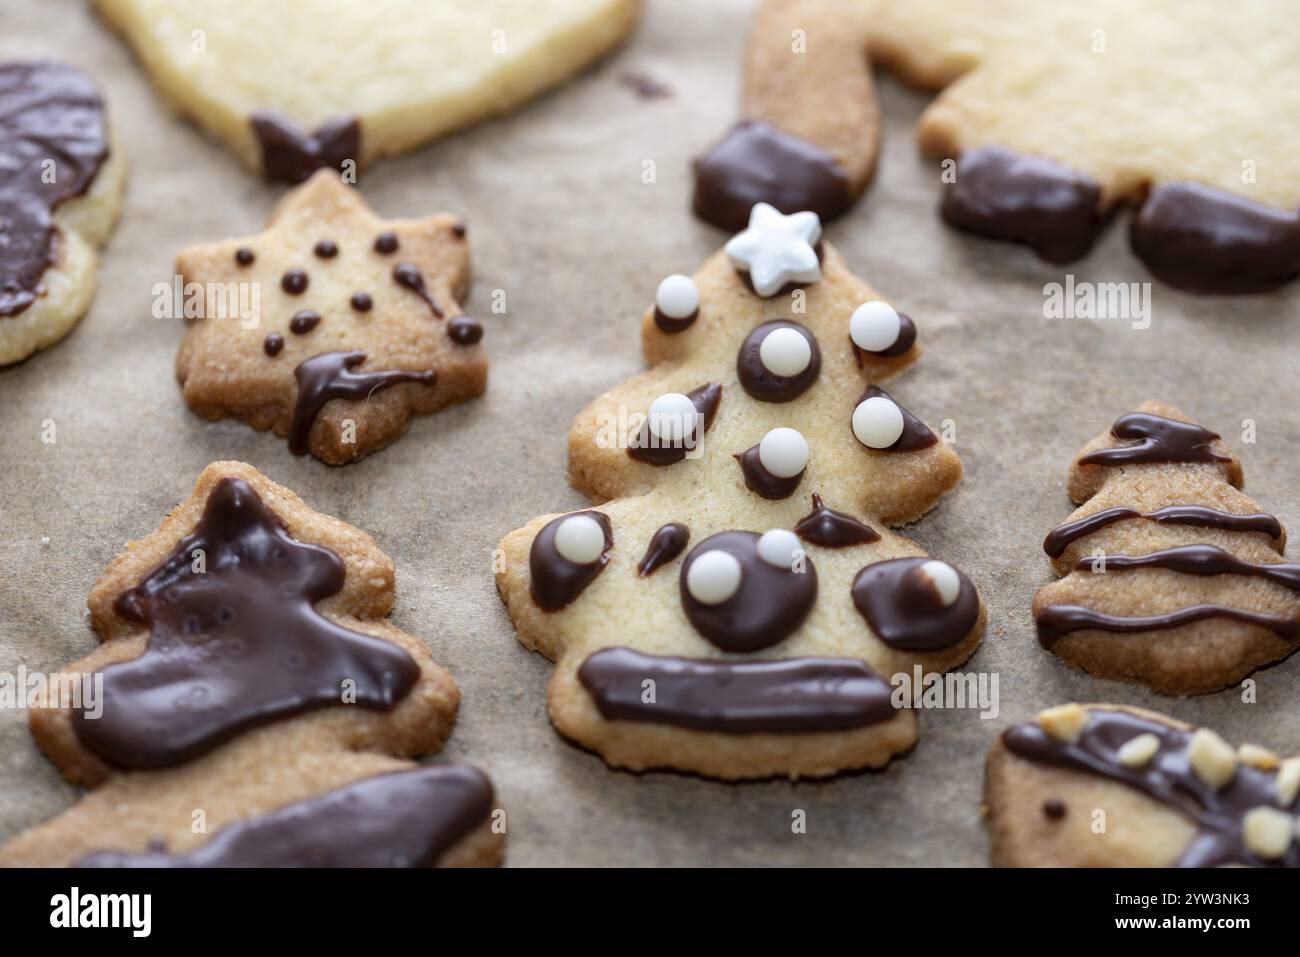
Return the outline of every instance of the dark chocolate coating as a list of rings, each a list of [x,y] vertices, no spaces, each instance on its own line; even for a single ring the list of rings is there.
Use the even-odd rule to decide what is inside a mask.
[[[467,346],[475,344],[481,340],[483,333],[483,328],[478,321],[468,315],[461,315],[451,319],[448,324],[448,336],[458,345]]]
[[[900,326],[898,337],[892,345],[884,350],[876,352],[859,348],[850,338],[850,345],[854,352],[855,360],[860,368],[863,354],[888,358],[894,358],[905,354],[914,346],[917,336],[917,330],[913,321],[905,314],[899,312]]]
[[[763,402],[784,403],[796,399],[814,384],[820,374],[821,356],[816,337],[802,324],[786,320],[773,320],[759,325],[744,339],[737,356],[737,374],[741,385],[750,396]],[[810,346],[811,354],[807,368],[796,376],[784,377],[774,374],[763,365],[760,356],[761,344],[767,335],[780,328],[790,328],[802,335]]]
[[[247,730],[310,711],[343,704],[344,681],[355,682],[355,705],[371,710],[390,710],[416,683],[420,668],[402,648],[388,641],[345,628],[318,613],[314,604],[341,591],[347,569],[337,554],[323,546],[294,540],[280,519],[244,480],[226,477],[212,489],[196,528],[139,584],[118,596],[113,609],[120,617],[149,628],[148,645],[139,657],[103,668],[103,709],[98,719],[76,710],[71,723],[80,742],[109,764],[125,769],[152,769],[177,765],[206,753]],[[204,559],[202,570],[194,569],[198,554]]]
[[[261,146],[263,170],[269,179],[293,183],[303,182],[319,168],[332,168],[340,170],[346,161],[359,159],[361,147],[361,124],[355,117],[344,116],[328,121],[309,133],[283,115],[270,110],[258,110],[251,115],[250,124]]]
[[[659,444],[659,440],[650,433],[648,416],[637,434],[630,439],[627,451],[632,458],[656,466],[664,466],[674,464],[685,459],[688,452],[697,447],[702,438],[697,429],[688,440],[678,445]],[[703,420],[703,432],[707,431],[712,424],[720,403],[722,388],[719,383],[708,383],[686,394]]]
[[[311,332],[320,323],[322,316],[314,310],[301,310],[292,317],[290,324],[290,329],[293,333],[301,335]]]
[[[957,570],[960,586],[957,598],[950,606],[944,606],[934,585],[919,569],[929,558],[913,557],[881,561],[868,565],[859,571],[852,585],[852,599],[874,634],[891,647],[907,651],[936,651],[950,648],[965,639],[976,625],[979,615],[979,601],[974,587],[965,574]]]
[[[660,527],[653,535],[645,553],[637,567],[638,576],[647,577],[659,568],[675,559],[684,549],[689,541],[690,533],[686,525],[679,523],[669,523]]]
[[[283,337],[280,333],[272,332],[265,337],[263,346],[265,354],[270,357],[276,357],[282,350],[284,345],[284,341]]]
[[[1025,243],[1046,261],[1062,263],[1076,260],[1088,252],[1106,223],[1100,208],[1102,190],[1100,184],[1085,175],[1046,159],[989,145],[964,152],[957,163],[955,182],[947,184],[941,208],[942,217],[951,224],[982,236]]]
[[[353,294],[350,298],[350,305],[353,310],[364,313],[369,311],[373,306],[373,299],[369,294],[363,291],[360,291]]]
[[[366,354],[360,351],[324,353],[305,360],[294,369],[299,389],[289,434],[289,448],[295,455],[308,452],[310,431],[318,414],[328,401],[338,398],[355,400],[362,399],[403,382],[414,382],[433,387],[437,378],[433,371],[382,370],[362,372],[353,371],[367,360]]]
[[[1198,832],[1177,863],[1182,867],[1212,867],[1227,864],[1237,864],[1300,867],[1300,843],[1293,841],[1280,861],[1264,861],[1249,851],[1241,841],[1245,815],[1258,806],[1277,808],[1276,770],[1265,771],[1239,762],[1234,777],[1221,789],[1204,782],[1192,769],[1189,753],[1193,732],[1154,719],[1112,709],[1092,708],[1078,740],[1069,743],[1056,740],[1034,721],[1016,725],[1003,732],[1002,741],[1009,752],[1028,761],[1096,776],[1136,789],[1165,806],[1178,811],[1196,825]],[[1146,765],[1128,768],[1119,762],[1118,752],[1125,743],[1147,732],[1159,738],[1160,748]]]
[[[283,274],[280,285],[285,292],[294,295],[299,295],[307,290],[309,283],[309,275],[305,270],[298,268],[293,268]]]
[[[1081,465],[1117,466],[1127,464],[1172,463],[1211,463],[1230,462],[1232,458],[1213,451],[1212,443],[1221,436],[1194,423],[1184,422],[1145,412],[1132,412],[1119,417],[1112,426],[1111,433],[1117,440],[1132,441],[1132,445],[1099,449],[1085,455],[1078,460]]]
[[[1207,619],[1223,618],[1267,629],[1288,641],[1300,637],[1300,619],[1245,610],[1217,604],[1200,604],[1184,607],[1167,614],[1128,617],[1114,616],[1076,605],[1049,605],[1036,614],[1037,636],[1044,647],[1050,648],[1066,635],[1078,630],[1096,630],[1117,633],[1136,633],[1169,629]]]
[[[175,855],[159,849],[142,853],[97,851],[79,860],[74,866],[100,868],[310,867],[401,868],[434,866],[447,850],[490,817],[494,796],[490,781],[476,769],[461,765],[440,765],[387,773],[365,778],[251,818],[233,822],[218,830],[205,845]]]
[[[897,440],[888,448],[870,450],[880,452],[903,452],[920,450],[937,444],[938,439],[926,425],[895,400],[883,389],[874,385],[868,387],[854,405],[854,409],[866,399],[879,396],[889,399],[897,405],[903,417],[903,431]],[[852,422],[850,417],[850,430],[852,430]]]
[[[654,313],[654,320],[658,328],[662,331],[669,334],[676,334],[684,331],[694,324],[698,317],[698,308],[689,315],[681,318],[670,317],[663,313],[656,307]]]
[[[538,607],[546,611],[559,610],[574,601],[608,565],[608,553],[614,544],[610,522],[606,515],[598,511],[588,510],[558,517],[545,525],[538,533],[530,548],[529,558],[531,595]],[[595,519],[604,532],[605,545],[598,559],[593,563],[582,565],[569,561],[558,552],[554,539],[560,523],[575,515],[584,515]]]
[[[879,541],[881,537],[878,532],[849,515],[826,507],[818,494],[812,493],[812,511],[796,523],[793,530],[802,540],[821,547],[840,548]]]
[[[782,478],[770,472],[761,462],[759,453],[760,447],[757,443],[742,453],[735,456],[740,465],[745,484],[748,489],[763,498],[771,500],[779,500],[789,497],[797,488],[805,474],[806,468],[790,478]]]
[[[1226,512],[1200,505],[1171,505],[1150,513],[1142,513],[1134,509],[1122,507],[1112,507],[1061,525],[1047,535],[1043,544],[1044,551],[1053,558],[1060,557],[1070,544],[1116,522],[1131,519],[1142,519],[1168,524],[1205,527],[1241,532],[1262,532],[1276,541],[1282,536],[1282,525],[1275,516],[1265,513],[1239,514]]]
[[[814,563],[805,556],[799,570],[778,567],[763,560],[756,549],[760,534],[747,531],[727,531],[712,535],[693,547],[682,564],[679,585],[683,610],[695,630],[721,650],[736,652],[752,652],[778,644],[800,627],[816,601],[818,582]],[[739,588],[731,598],[717,605],[705,605],[692,597],[687,587],[689,569],[698,556],[715,549],[729,553],[739,561],[742,572]]]
[[[837,161],[819,146],[786,133],[761,121],[745,120],[734,127],[706,154],[696,159],[693,210],[698,217],[718,227],[734,232],[746,228],[752,207],[759,202],[767,202],[785,214],[811,210],[826,223],[842,214],[853,202],[849,178]]]
[[[335,258],[339,251],[336,243],[331,240],[325,239],[318,242],[314,247],[314,253],[318,258],[329,259]]]
[[[578,677],[606,719],[643,722],[725,733],[791,733],[848,730],[890,720],[896,713],[891,701],[891,687],[861,659],[810,657],[772,660],[732,661],[647,655],[626,647],[610,647],[593,653],[579,666]],[[654,681],[654,701],[646,702],[646,681]]]
[[[92,82],[81,72],[62,63],[33,61],[0,63],[0,320],[24,312],[43,292],[42,278],[57,256],[53,211],[63,202],[86,193],[109,154],[104,104]],[[47,162],[54,162],[54,182],[46,182]]]

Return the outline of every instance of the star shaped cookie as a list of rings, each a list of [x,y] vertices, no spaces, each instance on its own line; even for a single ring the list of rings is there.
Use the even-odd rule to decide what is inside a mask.
[[[177,357],[177,373],[187,403],[208,420],[233,417],[288,438],[293,453],[310,452],[331,465],[360,459],[396,439],[413,414],[427,414],[482,393],[488,372],[480,324],[462,313],[459,302],[468,284],[469,254],[464,223],[450,214],[387,222],[372,213],[359,192],[330,171],[321,171],[285,196],[261,234],[187,249],[177,255],[176,270],[184,281],[186,317],[193,320]]]

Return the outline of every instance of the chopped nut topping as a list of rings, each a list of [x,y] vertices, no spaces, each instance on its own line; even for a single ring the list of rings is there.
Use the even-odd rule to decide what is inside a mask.
[[[1236,754],[1230,745],[1214,731],[1201,727],[1194,732],[1189,747],[1189,756],[1192,769],[1201,780],[1216,790],[1220,789],[1232,779],[1236,770]]]
[[[1286,853],[1294,834],[1295,822],[1290,815],[1272,808],[1262,806],[1253,809],[1244,816],[1243,841],[1248,850],[1264,859],[1269,860],[1280,858]]]
[[[1300,757],[1293,757],[1281,762],[1276,781],[1277,797],[1279,804],[1284,807],[1288,807],[1293,804],[1300,793]]]
[[[1067,743],[1072,743],[1077,741],[1088,719],[1087,711],[1078,704],[1069,704],[1043,711],[1037,716],[1037,721],[1042,728],[1056,740]]]
[[[1269,749],[1256,745],[1247,743],[1239,746],[1237,752],[1238,760],[1243,764],[1262,770],[1271,770],[1278,767],[1280,760],[1277,754]]]
[[[1117,756],[1121,765],[1130,768],[1138,768],[1146,765],[1157,752],[1160,746],[1160,740],[1155,734],[1147,732],[1139,735],[1126,742],[1119,750]]]

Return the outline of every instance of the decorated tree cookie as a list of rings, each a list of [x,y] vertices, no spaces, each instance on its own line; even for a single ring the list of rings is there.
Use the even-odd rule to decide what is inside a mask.
[[[1085,444],[1069,473],[1069,495],[1080,507],[1045,539],[1044,547],[1061,579],[1038,590],[1033,605],[1040,641],[1067,661],[1100,676],[1139,681],[1164,693],[1190,694],[1214,691],[1239,681],[1253,670],[1291,654],[1300,642],[1300,566],[1282,560],[1286,534],[1280,522],[1241,492],[1242,466],[1215,435],[1174,408],[1152,400],[1116,420],[1111,429]]]
[[[288,437],[291,452],[309,452],[332,464],[350,463],[400,436],[412,414],[426,414],[480,394],[486,386],[487,360],[481,343],[482,327],[458,307],[468,284],[469,260],[465,224],[446,214],[415,220],[383,221],[369,210],[359,192],[330,171],[322,171],[284,197],[263,234],[184,250],[177,256],[177,273],[203,290],[205,305],[214,301],[213,293],[226,291],[226,303],[241,295],[242,311],[208,309],[190,328],[177,357],[177,372],[187,403],[210,420],[231,416]]]
[[[827,217],[845,211],[871,177],[879,140],[866,54],[911,84],[941,92],[919,120],[918,139],[923,151],[944,161],[942,214],[949,223],[984,236],[1027,243],[1043,258],[1062,263],[1085,256],[1120,206],[1135,206],[1129,242],[1158,279],[1197,292],[1252,292],[1271,288],[1300,275],[1300,128],[1288,119],[1300,113],[1300,33],[1288,26],[1295,12],[1288,0],[1227,4],[1210,0],[1056,0],[764,0],[751,26],[746,57],[744,119],[697,163],[695,209],[706,220],[731,229],[741,201],[769,201],[784,209],[815,208]]]
[[[424,642],[387,622],[394,595],[393,564],[364,532],[310,509],[298,497],[241,462],[218,462],[203,471],[190,498],[171,513],[156,532],[128,547],[99,579],[89,597],[91,621],[103,644],[66,670],[100,690],[92,695],[61,695],[50,689],[30,717],[38,746],[71,781],[93,788],[72,808],[0,847],[0,865],[219,866],[483,864],[500,860],[502,837],[492,825],[494,796],[488,779],[471,767],[416,767],[409,758],[439,750],[454,721],[460,695],[450,675],[432,660]]]
[[[563,516],[544,516],[505,537],[497,585],[524,645],[557,661],[548,699],[557,729],[619,767],[670,767],[722,778],[828,775],[845,768],[881,766],[916,738],[916,714],[892,706],[890,677],[901,671],[941,672],[962,663],[977,647],[985,623],[981,601],[967,577],[888,529],[920,517],[961,478],[957,453],[878,385],[917,359],[916,326],[853,274],[821,235],[818,217],[809,211],[786,216],[759,204],[745,229],[690,277],[664,279],[641,327],[649,369],[599,398],[580,414],[570,433],[570,474],[575,485],[602,505]]]
[[[1266,748],[1246,743],[1235,749],[1211,729],[1193,727],[1158,713],[1119,706],[1070,704],[1041,712],[1035,720],[1010,727],[994,742],[987,760],[986,793],[994,866],[1079,867],[1211,867],[1229,865],[1300,867],[1300,757],[1282,758]]]

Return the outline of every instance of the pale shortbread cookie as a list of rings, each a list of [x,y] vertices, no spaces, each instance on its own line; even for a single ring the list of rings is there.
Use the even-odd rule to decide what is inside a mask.
[[[1284,561],[1285,532],[1280,522],[1239,490],[1243,480],[1240,461],[1212,434],[1172,407],[1152,400],[1115,423],[1122,436],[1107,430],[1086,443],[1069,472],[1069,493],[1080,506],[1044,543],[1060,579],[1038,590],[1033,605],[1041,641],[1065,660],[1098,676],[1140,681],[1158,691],[1174,694],[1204,693],[1232,685],[1256,669],[1292,653],[1300,640],[1300,566]],[[1121,458],[1099,462],[1084,461],[1096,455]],[[1149,451],[1136,451],[1143,438],[1150,439]]]
[[[558,548],[579,559],[593,559],[602,547],[576,524],[567,540],[548,547],[545,529],[557,516],[542,516],[503,539],[497,584],[523,644],[557,661],[547,699],[557,730],[617,766],[635,770],[668,767],[726,779],[825,776],[846,768],[879,767],[914,743],[917,719],[911,710],[889,711],[883,719],[829,729],[731,731],[748,706],[760,713],[784,696],[779,683],[768,699],[736,701],[723,730],[660,723],[652,705],[635,720],[606,718],[578,671],[599,650],[624,647],[643,655],[683,657],[739,666],[817,656],[870,665],[881,683],[919,664],[928,674],[956,667],[976,649],[983,631],[984,609],[971,583],[942,562],[933,571],[961,596],[950,609],[937,603],[937,580],[908,579],[944,634],[926,651],[890,647],[868,626],[850,594],[856,575],[869,563],[925,553],[886,527],[917,520],[960,480],[961,464],[954,450],[912,419],[907,434],[932,436],[934,443],[908,451],[868,449],[855,435],[854,414],[866,385],[892,377],[919,357],[913,324],[879,301],[877,322],[863,322],[862,340],[879,351],[857,350],[850,340],[850,316],[878,295],[850,271],[830,244],[820,244],[820,279],[764,299],[749,284],[781,283],[784,274],[759,275],[768,237],[760,235],[756,246],[728,246],[752,266],[744,275],[719,251],[693,276],[667,279],[642,323],[643,346],[650,369],[600,397],[578,416],[570,434],[570,479],[599,504],[590,516],[606,516],[613,541],[605,557],[584,565],[567,562]],[[785,638],[749,652],[728,653],[693,626],[683,604],[682,566],[706,538],[730,530],[792,529],[810,510],[814,492],[828,508],[852,515],[878,532],[880,540],[830,548],[801,539],[817,575],[816,597],[805,620]],[[643,431],[646,411],[664,393],[686,394],[709,384],[720,385],[720,399],[701,443],[680,462],[658,466],[633,458],[627,445]],[[749,618],[748,638],[778,620],[808,595],[798,573],[767,568],[743,542],[733,547],[744,565],[739,594],[719,605],[724,645],[743,639],[734,623]],[[748,489],[738,456],[780,426],[803,434],[809,451],[805,472],[786,498],[766,498]],[[786,378],[764,374],[754,387],[774,400],[761,402],[742,385],[737,353],[756,327],[774,320],[798,323],[818,344],[820,372],[797,373],[807,351],[764,346],[749,354],[786,370]],[[657,680],[656,705],[676,698],[686,711],[726,712],[729,681],[697,694],[661,675]],[[665,551],[668,561],[644,577],[637,568],[652,541],[667,543],[670,522],[689,528],[689,544]],[[800,465],[798,441],[778,441],[769,463],[788,472]],[[810,687],[831,695],[838,679],[823,676],[824,682],[789,689],[783,703],[797,709]],[[807,234],[816,218],[804,213],[771,222]],[[780,494],[786,481],[759,471],[753,479]],[[728,588],[724,577],[705,576],[700,588]],[[894,592],[873,590],[890,610]],[[545,565],[541,581],[529,569],[533,559]],[[570,602],[556,611],[539,606],[538,594],[549,604]],[[770,583],[744,590],[749,577]],[[906,391],[924,405],[924,389]],[[886,412],[899,407],[882,397]]]
[[[45,705],[32,711],[31,726],[39,747],[71,781],[94,788],[71,809],[12,840],[0,850],[2,865],[65,865],[100,850],[143,852],[160,839],[172,853],[195,849],[229,822],[242,821],[372,775],[415,767],[408,759],[438,750],[451,730],[460,696],[452,677],[431,659],[425,642],[394,627],[385,619],[394,601],[394,565],[367,534],[337,519],[313,511],[294,494],[242,462],[216,462],[202,472],[189,499],[172,511],[156,532],[130,544],[99,579],[89,597],[91,623],[103,644],[67,669],[68,673],[106,673],[102,722],[121,722],[125,710],[150,707],[141,696],[150,688],[156,700],[174,701],[170,718],[161,715],[153,732],[140,736],[141,722],[132,725],[135,752],[122,749],[123,736],[99,732],[95,718],[76,724],[74,708]],[[296,543],[315,543],[341,559],[343,575],[340,588],[313,603],[318,615],[353,634],[372,636],[387,655],[406,656],[413,681],[389,708],[364,706],[359,689],[355,703],[323,700],[236,728],[230,740],[191,741],[174,752],[158,749],[190,728],[194,708],[221,706],[197,695],[204,688],[227,699],[212,718],[219,723],[234,720],[230,704],[262,675],[288,666],[305,670],[300,689],[310,686],[316,656],[291,664],[293,629],[259,633],[251,626],[257,610],[246,584],[232,596],[213,591],[217,623],[233,616],[236,636],[212,631],[203,636],[212,651],[198,665],[194,684],[158,685],[146,678],[108,688],[113,664],[140,659],[152,642],[168,640],[165,634],[125,615],[120,597],[146,582],[185,538],[197,533],[213,495],[229,495],[233,487],[241,498],[217,520],[225,535],[255,520],[260,500]],[[490,864],[501,860],[503,839],[485,820],[444,853],[441,863]],[[206,548],[215,589],[230,570],[209,538]],[[262,575],[276,571],[252,556],[260,546],[250,537],[239,564]],[[89,746],[84,735],[97,744],[118,741],[115,758],[133,767],[113,765]],[[251,653],[262,662],[254,674],[237,672],[240,654]],[[188,606],[206,630],[215,627],[200,593],[198,606]],[[353,658],[358,689],[364,685],[364,653]],[[312,577],[293,581],[319,581],[321,556],[315,555]],[[180,586],[192,589],[201,575],[179,576]],[[246,644],[242,652],[222,652],[234,639]],[[196,833],[193,825],[200,810],[206,831]],[[165,614],[165,605],[154,605],[154,614]]]
[[[449,214],[406,220],[381,220],[367,207],[360,192],[323,169],[283,198],[263,234],[186,249],[177,255],[176,270],[206,313],[192,324],[178,353],[176,369],[186,400],[198,414],[211,419],[234,417],[289,438],[293,452],[308,451],[330,464],[348,463],[390,443],[403,431],[412,414],[426,414],[480,394],[486,386],[487,360],[478,322],[462,315],[457,301],[465,296],[469,278],[469,255],[465,224]]]
[[[336,166],[348,160],[363,166],[382,156],[404,151],[446,132],[512,108],[567,79],[619,43],[633,28],[640,11],[640,0],[377,0],[277,0],[232,4],[219,0],[96,0],[101,13],[128,38],[166,100],[224,140],[247,165],[280,180],[299,181],[317,166]],[[259,117],[271,125],[269,135],[260,138],[254,121]]]
[[[101,98],[88,77],[60,63],[0,63],[0,99],[5,105],[5,130],[0,133],[0,153],[8,157],[0,199],[0,262],[6,267],[0,281],[0,366],[16,362],[63,339],[90,308],[96,284],[97,249],[108,240],[122,204],[127,166],[120,144],[111,134]],[[31,270],[16,258],[46,255],[44,267]],[[54,228],[47,240],[40,235],[40,220],[48,218]]]
[[[985,808],[989,820],[993,865],[1023,867],[1149,867],[1281,864],[1300,867],[1300,847],[1296,843],[1297,788],[1300,784],[1300,759],[1284,760],[1262,748],[1244,745],[1236,751],[1216,735],[1154,712],[1114,705],[1067,705],[1041,713],[1036,720],[1009,729],[991,746],[986,765]]]

